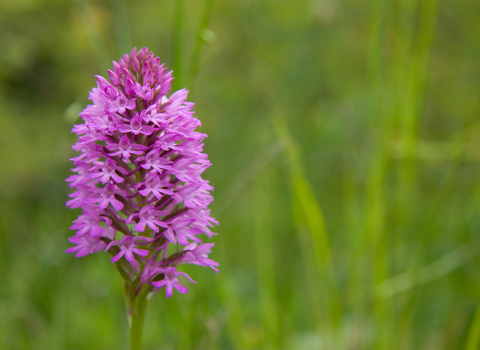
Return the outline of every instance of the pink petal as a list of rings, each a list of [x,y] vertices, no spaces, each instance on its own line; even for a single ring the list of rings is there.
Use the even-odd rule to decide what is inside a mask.
[[[166,286],[166,292],[167,298],[170,298],[172,296],[173,292],[173,288],[172,283],[167,283]]]
[[[132,251],[128,250],[125,250],[125,256],[126,260],[130,261],[128,262],[133,262],[135,259],[133,255]]]
[[[180,283],[175,283],[173,284],[175,287],[179,292],[184,294],[188,292],[188,288],[179,284]]]
[[[124,208],[124,204],[113,197],[112,197],[110,201],[115,210],[119,211]],[[104,209],[106,208],[101,208]]]
[[[147,223],[143,220],[139,220],[141,221],[135,225],[134,228],[136,230],[140,232],[144,232],[146,224]]]
[[[152,282],[152,285],[157,288],[160,288],[167,284],[167,282],[164,278],[163,280],[154,282]]]
[[[120,251],[118,254],[111,259],[111,262],[115,262],[117,261],[124,255],[124,251]]]
[[[134,248],[132,251],[138,255],[146,257],[144,256],[146,256],[150,253],[149,251],[144,249]]]

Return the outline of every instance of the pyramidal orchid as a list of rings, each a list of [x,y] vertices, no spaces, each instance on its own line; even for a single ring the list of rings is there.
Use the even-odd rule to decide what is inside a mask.
[[[206,154],[202,153],[205,134],[194,130],[201,125],[192,110],[194,104],[186,101],[188,91],[183,89],[170,94],[172,74],[146,47],[138,51],[136,49],[113,64],[113,70],[108,70],[109,80],[97,75],[97,86],[90,91],[89,98],[93,102],[80,113],[83,123],[73,127],[72,131],[80,137],[72,148],[81,153],[72,159],[74,175],[67,178],[73,191],[66,205],[71,208],[80,208],[82,212],[70,228],[77,232],[68,240],[74,245],[66,250],[78,257],[106,250],[124,280],[126,301],[131,328],[132,349],[141,347],[141,332],[148,295],[164,288],[167,298],[171,297],[175,288],[180,294],[189,291],[184,284],[194,282],[191,277],[177,269],[179,264],[192,264],[210,267],[217,272],[218,263],[208,258],[213,243],[202,244],[202,233],[209,238],[215,234],[208,229],[218,222],[211,217],[208,206],[214,198],[209,193],[214,189],[200,176],[210,165]]]

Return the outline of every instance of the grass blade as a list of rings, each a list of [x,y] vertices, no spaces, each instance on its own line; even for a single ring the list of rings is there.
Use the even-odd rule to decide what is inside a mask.
[[[324,221],[323,213],[304,171],[298,146],[293,139],[287,124],[282,114],[277,112],[271,119],[277,139],[283,146],[293,194],[294,212],[298,229],[300,233],[306,229],[310,236],[310,244],[305,244],[306,238],[300,237],[305,255],[311,254],[311,244],[313,247],[314,259],[320,283],[318,287],[312,281],[308,281],[310,294],[316,297],[311,306],[319,306],[321,310],[311,310],[311,313],[318,313],[320,327],[323,331],[322,336],[327,347],[335,346],[334,330],[339,324],[341,317],[341,306],[339,302],[332,263],[330,245]],[[309,271],[315,271],[311,267]]]
[[[209,21],[212,10],[214,0],[205,0],[201,17],[198,27],[195,44],[193,50],[191,59],[190,70],[188,79],[189,83],[188,85],[192,90],[200,68],[201,51],[206,41],[204,36],[205,32],[208,28]]]
[[[173,37],[172,49],[173,57],[173,73],[175,78],[172,83],[172,91],[176,91],[185,87],[184,76],[183,64],[184,56],[184,19],[185,15],[184,10],[185,0],[175,0],[174,10]]]

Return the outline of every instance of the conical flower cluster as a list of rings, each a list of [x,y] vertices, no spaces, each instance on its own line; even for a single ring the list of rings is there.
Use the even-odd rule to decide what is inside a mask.
[[[101,251],[108,251],[124,278],[130,280],[138,279],[144,284],[150,284],[156,289],[166,286],[167,298],[172,295],[174,286],[181,293],[187,292],[187,288],[179,284],[178,276],[190,277],[176,268],[179,263],[185,263],[209,266],[218,272],[216,262],[207,258],[214,243],[203,244],[200,238],[202,233],[210,238],[214,233],[208,228],[218,223],[211,216],[207,207],[213,199],[209,192],[214,189],[200,176],[210,165],[206,154],[202,153],[205,134],[194,131],[201,123],[193,114],[193,103],[186,101],[188,91],[184,89],[167,96],[171,89],[172,74],[146,47],[137,52],[135,48],[130,54],[115,62],[113,71],[108,70],[110,83],[101,76],[97,76],[97,87],[92,89],[88,98],[94,103],[86,107],[79,115],[85,123],[73,126],[72,132],[79,134],[79,140],[72,148],[81,154],[73,158],[75,174],[66,179],[74,190],[67,204],[70,208],[81,208],[82,212],[71,227],[77,233],[68,240],[76,246],[67,249],[67,253],[75,253],[77,257]]]

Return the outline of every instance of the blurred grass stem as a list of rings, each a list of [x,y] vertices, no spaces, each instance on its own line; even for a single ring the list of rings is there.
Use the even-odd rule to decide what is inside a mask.
[[[480,343],[480,303],[479,303],[476,310],[474,318],[470,327],[470,329],[468,333],[467,344],[466,342],[465,350],[475,350],[479,349]]]
[[[312,310],[313,317],[317,318],[324,337],[324,345],[328,348],[336,348],[336,339],[333,331],[339,324],[341,317],[341,306],[339,301],[330,249],[330,244],[326,229],[322,210],[305,173],[299,147],[293,139],[288,125],[281,111],[271,115],[271,120],[277,138],[283,147],[293,193],[293,211],[303,249],[306,255],[305,259],[308,265],[308,257],[311,253],[312,244],[318,276],[307,276],[310,295],[312,299],[312,309],[315,308],[316,313]],[[302,233],[306,231],[310,233],[310,243]],[[319,278],[319,287],[315,286]],[[314,281],[310,281],[313,277]]]
[[[192,91],[189,97],[193,99],[194,85],[197,76],[199,72],[200,67],[201,55],[202,49],[206,41],[204,37],[204,32],[208,29],[208,25],[210,17],[212,10],[214,0],[205,0],[203,10],[199,24],[196,38],[191,59],[190,70],[188,80],[188,85]]]
[[[265,330],[265,338],[263,348],[268,349],[279,349],[278,335],[279,331],[278,310],[278,305],[275,287],[275,267],[274,256],[272,230],[273,225],[272,218],[272,209],[275,208],[271,190],[274,184],[273,170],[269,167],[257,176],[255,191],[255,204],[258,209],[255,213],[253,220],[254,224],[254,242],[256,254],[258,279],[259,283],[259,307],[261,314],[262,323]]]
[[[386,118],[383,108],[385,103],[384,66],[384,60],[382,46],[385,29],[386,5],[382,0],[376,0],[372,9],[371,45],[370,56],[370,70],[372,90],[371,95],[371,112],[370,123],[372,131],[369,166],[366,186],[365,205],[365,221],[366,249],[370,250],[373,257],[373,285],[370,290],[373,290],[375,285],[386,279],[388,271],[388,264],[387,257],[388,249],[385,236],[385,220],[386,204],[384,191],[385,187],[385,179],[387,171],[387,159],[384,145],[388,143],[391,133],[391,118]],[[374,298],[373,308],[376,328],[373,344],[373,349],[389,349],[388,328],[391,324],[391,315],[385,300],[380,298]]]
[[[173,53],[173,69],[175,77],[172,83],[172,91],[176,91],[184,87],[183,60],[184,62],[184,21],[185,15],[184,10],[185,0],[175,0],[174,9],[173,37],[172,49]]]

